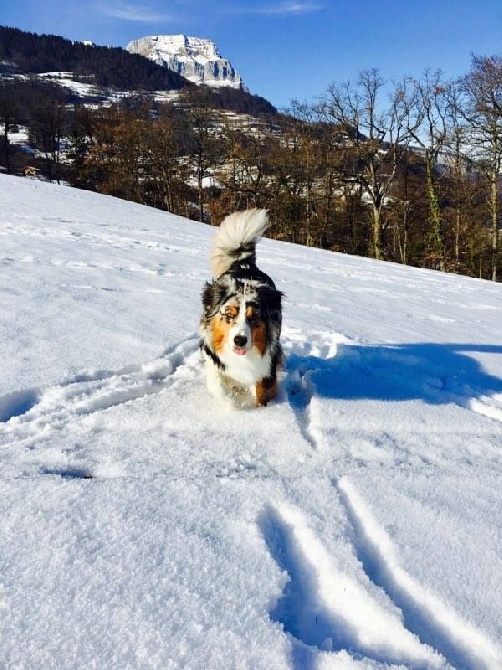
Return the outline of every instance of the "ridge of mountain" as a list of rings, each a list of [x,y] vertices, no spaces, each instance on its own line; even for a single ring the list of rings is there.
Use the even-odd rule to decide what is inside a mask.
[[[188,86],[189,82],[176,73],[139,56],[128,52],[123,48],[92,45],[88,42],[75,42],[56,35],[41,35],[6,26],[0,26],[0,75],[31,74],[38,74],[46,72],[72,72],[81,77],[92,76],[96,85],[105,87],[109,86],[123,89],[152,91],[157,90],[175,90]]]

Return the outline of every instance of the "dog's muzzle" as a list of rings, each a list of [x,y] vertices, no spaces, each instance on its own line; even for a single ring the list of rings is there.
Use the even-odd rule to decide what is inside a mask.
[[[234,338],[234,352],[238,355],[246,355],[247,351],[246,347],[248,339],[245,335],[236,335]]]

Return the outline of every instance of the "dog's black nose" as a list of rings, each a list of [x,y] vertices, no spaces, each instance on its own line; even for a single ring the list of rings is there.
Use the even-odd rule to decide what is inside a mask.
[[[247,337],[244,335],[236,335],[234,338],[234,343],[236,347],[241,348],[245,347],[247,343]]]

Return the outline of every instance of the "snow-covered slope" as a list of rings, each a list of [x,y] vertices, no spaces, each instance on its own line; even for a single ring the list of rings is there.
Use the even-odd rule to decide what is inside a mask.
[[[177,73],[196,84],[205,84],[213,87],[226,86],[247,90],[239,74],[228,60],[221,57],[216,45],[212,40],[183,35],[160,35],[158,36],[146,36],[129,42],[126,47],[127,52],[139,54]]]
[[[265,409],[238,411],[219,405],[205,390],[197,348],[200,289],[209,272],[208,253],[214,229],[135,204],[40,182],[0,176],[0,358],[0,668],[59,668],[244,668],[265,670],[291,668],[457,668],[494,670],[502,666],[501,516],[502,384],[502,285],[262,240],[257,251],[260,265],[286,294],[283,341],[287,359],[278,400]]]

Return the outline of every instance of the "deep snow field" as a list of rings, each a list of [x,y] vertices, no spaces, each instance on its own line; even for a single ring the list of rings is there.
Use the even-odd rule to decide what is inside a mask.
[[[266,408],[238,411],[208,396],[197,350],[201,287],[209,275],[209,250],[214,229],[166,213],[100,195],[33,180],[0,175],[0,666],[1,670],[98,669],[292,670],[385,668],[494,670],[502,668],[501,471],[502,437],[502,285],[322,251],[264,239],[257,248],[258,263],[285,293],[283,343],[287,358],[278,399]]]

